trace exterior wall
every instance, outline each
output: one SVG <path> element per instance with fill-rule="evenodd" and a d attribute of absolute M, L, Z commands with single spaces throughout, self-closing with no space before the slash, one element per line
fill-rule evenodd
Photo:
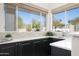
<path fill-rule="evenodd" d="M 2 3 L 0 3 L 0 32 L 4 32 L 5 30 L 5 17 L 4 8 L 4 4 Z"/>

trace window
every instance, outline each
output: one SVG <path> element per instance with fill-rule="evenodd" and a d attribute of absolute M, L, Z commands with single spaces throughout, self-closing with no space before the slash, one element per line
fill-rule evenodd
<path fill-rule="evenodd" d="M 16 31 L 16 19 L 15 15 L 16 11 L 15 13 L 16 9 L 16 5 L 15 4 L 11 4 L 5 3 L 4 6 L 4 10 L 2 11 L 5 11 L 5 31 Z M 3 12 L 3 14 L 4 14 L 4 13 Z"/>
<path fill-rule="evenodd" d="M 53 24 L 53 31 L 69 31 L 67 32 L 74 31 L 79 31 L 79 8 L 75 8 L 73 9 L 72 9 L 62 12 L 54 14 L 52 15 L 54 15 Z"/>
<path fill-rule="evenodd" d="M 16 16 L 18 17 L 17 20 L 18 20 L 17 23 L 17 28 L 19 32 L 33 31 L 35 32 L 36 31 L 45 31 L 45 19 L 46 19 L 45 15 L 41 14 L 43 13 L 34 12 L 32 11 L 31 13 L 31 11 L 19 8 L 19 9 L 16 10 Z"/>
<path fill-rule="evenodd" d="M 62 13 L 58 13 L 54 14 L 53 25 L 53 31 L 61 31 L 61 28 L 63 28 L 66 22 L 65 19 L 65 12 L 60 12 Z"/>
<path fill-rule="evenodd" d="M 79 8 L 74 8 L 76 9 L 72 9 L 67 11 L 68 21 L 70 25 L 72 25 L 73 28 L 74 26 L 74 31 L 79 31 Z"/>

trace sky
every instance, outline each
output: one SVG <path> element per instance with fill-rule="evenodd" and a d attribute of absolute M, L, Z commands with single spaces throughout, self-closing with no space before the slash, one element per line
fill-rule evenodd
<path fill-rule="evenodd" d="M 30 13 L 23 11 L 19 10 L 19 12 L 17 9 L 16 14 L 16 15 L 21 17 L 22 18 L 24 23 L 27 24 L 31 24 L 32 20 L 36 20 L 40 22 L 40 21 L 43 23 L 41 24 L 44 24 L 45 18 L 42 16 L 36 14 Z M 42 22 L 41 20 L 42 18 L 43 19 Z"/>
<path fill-rule="evenodd" d="M 24 23 L 26 24 L 30 24 L 34 18 L 34 20 L 36 20 L 40 21 L 40 19 L 42 19 L 42 23 L 46 22 L 45 21 L 45 18 L 42 16 L 36 14 L 30 13 L 24 11 L 18 10 L 20 11 L 16 11 L 16 15 L 18 15 L 22 18 Z M 57 20 L 62 20 L 63 23 L 66 24 L 68 23 L 68 21 L 73 19 L 77 17 L 79 17 L 79 8 L 75 8 L 77 9 L 73 9 L 66 12 L 67 13 L 66 20 L 65 17 L 65 12 L 60 13 L 56 14 L 54 14 L 54 19 Z"/>
<path fill-rule="evenodd" d="M 69 20 L 72 20 L 76 18 L 77 17 L 79 17 L 79 8 L 75 8 L 77 9 L 73 9 L 66 12 L 67 15 L 65 20 L 65 12 L 60 13 L 56 14 L 54 14 L 54 19 L 57 20 L 63 20 L 61 21 L 65 24 L 67 24 Z"/>

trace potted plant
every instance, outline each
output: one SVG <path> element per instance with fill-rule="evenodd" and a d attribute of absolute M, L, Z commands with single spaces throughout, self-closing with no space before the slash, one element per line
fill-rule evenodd
<path fill-rule="evenodd" d="M 12 40 L 12 35 L 9 33 L 5 35 L 5 39 L 10 40 Z"/>
<path fill-rule="evenodd" d="M 53 36 L 54 35 L 53 32 L 50 31 L 45 34 L 47 36 Z"/>

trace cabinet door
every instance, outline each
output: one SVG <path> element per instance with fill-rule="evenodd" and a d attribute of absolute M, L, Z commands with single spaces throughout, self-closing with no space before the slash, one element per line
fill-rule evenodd
<path fill-rule="evenodd" d="M 50 50 L 51 52 L 50 48 L 50 45 L 48 44 L 50 44 L 48 39 L 43 39 L 42 42 L 42 55 L 46 56 L 50 55 Z"/>
<path fill-rule="evenodd" d="M 42 54 L 42 44 L 41 40 L 34 40 L 33 43 L 33 55 L 36 56 L 41 56 Z"/>
<path fill-rule="evenodd" d="M 31 42 L 22 42 L 24 43 L 20 43 L 20 53 L 21 51 L 20 55 L 25 56 L 32 56 L 33 52 L 32 54 L 32 46 Z"/>
<path fill-rule="evenodd" d="M 17 44 L 7 44 L 3 45 L 0 45 L 0 56 L 16 56 L 17 54 Z"/>
<path fill-rule="evenodd" d="M 51 56 L 71 56 L 71 51 L 69 50 L 67 50 L 60 48 L 52 46 L 51 49 Z"/>

